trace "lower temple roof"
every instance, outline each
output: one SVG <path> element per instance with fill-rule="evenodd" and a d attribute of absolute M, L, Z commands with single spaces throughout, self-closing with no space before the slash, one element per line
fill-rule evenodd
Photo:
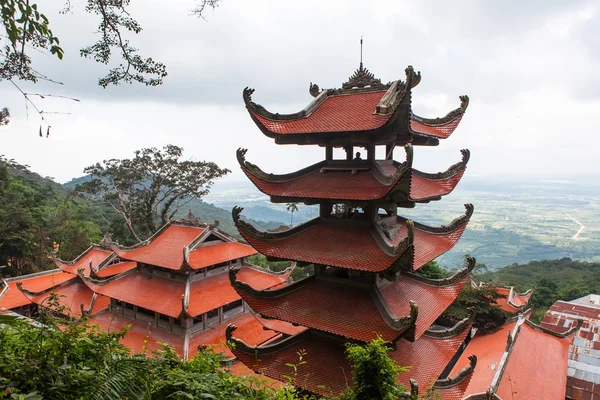
<path fill-rule="evenodd" d="M 398 218 L 394 225 L 383 227 L 376 223 L 372 224 L 362 221 L 334 218 L 316 218 L 308 222 L 285 231 L 275 233 L 258 231 L 250 224 L 240 219 L 241 208 L 235 207 L 232 212 L 235 225 L 246 241 L 258 251 L 268 257 L 325 265 L 370 272 L 381 272 L 387 270 L 403 256 L 398 267 L 407 270 L 415 270 L 449 250 L 457 243 L 473 212 L 473 205 L 465 205 L 467 211 L 465 215 L 456 219 L 449 226 L 431 227 Z"/>
<path fill-rule="evenodd" d="M 274 344 L 255 347 L 241 341 L 235 336 L 235 326 L 230 325 L 227 330 L 228 340 L 233 342 L 232 352 L 246 366 L 271 378 L 287 382 L 286 376 L 294 376 L 294 385 L 314 393 L 327 396 L 338 395 L 352 385 L 352 369 L 345 355 L 345 343 L 311 330 L 306 331 Z M 468 326 L 459 334 L 451 338 L 439 339 L 424 336 L 413 342 L 400 339 L 393 350 L 388 353 L 391 358 L 401 366 L 415 366 L 407 372 L 401 373 L 396 380 L 409 388 L 411 378 L 415 380 L 419 387 L 426 388 L 433 385 L 444 369 L 462 345 L 470 331 Z M 298 352 L 303 352 L 305 364 L 298 365 Z M 298 371 L 294 371 L 290 365 L 295 365 Z"/>
<path fill-rule="evenodd" d="M 17 283 L 22 282 L 24 288 L 33 292 L 37 292 L 45 290 L 65 282 L 76 278 L 76 276 L 57 269 L 57 270 L 48 271 L 6 279 L 0 282 L 0 307 L 7 309 L 15 309 L 32 303 L 18 288 Z"/>
<path fill-rule="evenodd" d="M 230 285 L 227 274 L 220 274 L 192 282 L 187 290 L 184 282 L 132 270 L 120 275 L 103 280 L 83 278 L 87 285 L 95 292 L 118 300 L 154 311 L 177 319 L 184 314 L 194 317 L 240 299 L 240 297 Z M 243 267 L 241 273 L 244 279 L 263 289 L 277 285 L 285 281 L 289 276 L 290 270 L 283 274 L 275 274 L 255 268 Z"/>
<path fill-rule="evenodd" d="M 402 335 L 409 340 L 414 340 L 424 334 L 430 326 L 457 297 L 475 263 L 474 259 L 470 258 L 466 267 L 449 278 L 440 280 L 428 279 L 411 274 L 407 274 L 392 282 L 388 282 L 380 288 L 376 285 L 362 284 L 344 279 L 317 276 L 313 276 L 286 286 L 280 289 L 260 290 L 245 282 L 242 277 L 237 277 L 237 270 L 230 270 L 230 277 L 232 285 L 246 303 L 259 315 L 305 326 L 356 340 L 367 342 L 380 336 L 387 341 L 395 341 Z"/>
<path fill-rule="evenodd" d="M 464 399 L 479 398 L 502 399 L 511 399 L 515 398 L 533 400 L 564 399 L 566 391 L 568 356 L 570 337 L 580 325 L 563 334 L 557 334 L 534 324 L 528 320 L 526 314 L 521 314 L 495 332 L 481 335 L 475 335 L 454 367 L 452 373 L 456 372 L 469 363 L 465 354 L 476 354 L 478 361 L 478 365 L 464 394 Z M 483 397 L 487 392 L 489 397 Z M 513 396 L 518 393 L 518 397 Z"/>
<path fill-rule="evenodd" d="M 83 268 L 86 276 L 90 276 L 90 265 L 92 268 L 96 267 L 112 255 L 112 251 L 96 246 L 91 246 L 73 261 L 65 261 L 58 259 L 54 259 L 55 264 L 62 270 L 71 274 L 76 275 L 79 269 Z"/>

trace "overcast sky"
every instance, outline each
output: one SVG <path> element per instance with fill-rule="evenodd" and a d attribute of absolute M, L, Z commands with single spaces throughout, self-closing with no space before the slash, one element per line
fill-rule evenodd
<path fill-rule="evenodd" d="M 96 82 L 109 68 L 79 57 L 79 49 L 94 42 L 98 18 L 86 14 L 84 0 L 72 0 L 73 14 L 58 14 L 65 0 L 39 2 L 66 53 L 63 61 L 33 52 L 35 68 L 65 85 L 19 83 L 26 92 L 59 94 L 79 98 L 80 104 L 60 99 L 35 99 L 37 106 L 46 111 L 67 112 L 71 115 L 46 115 L 52 127 L 50 139 L 38 138 L 39 117 L 30 110 L 27 118 L 23 98 L 9 82 L 0 82 L 0 105 L 9 107 L 13 118 L 8 126 L 0 128 L 1 141 L 0 152 L 61 183 L 81 175 L 83 168 L 103 159 L 130 157 L 138 148 L 174 144 L 184 147 L 186 158 L 214 161 L 235 171 L 229 179 L 242 179 L 234 152 L 239 147 L 249 148 L 247 159 L 269 172 L 288 173 L 324 158 L 324 150 L 297 146 L 277 146 L 254 125 L 244 107 L 242 91 L 247 85 L 256 89 L 253 100 L 274 112 L 295 112 L 310 103 L 309 82 L 315 82 L 322 88 L 338 88 L 359 65 L 359 37 L 364 36 L 364 65 L 384 82 L 403 78 L 407 64 L 422 72 L 422 82 L 413 92 L 413 111 L 424 117 L 438 117 L 459 106 L 459 94 L 471 97 L 469 109 L 456 132 L 436 148 L 420 148 L 415 151 L 415 166 L 426 172 L 438 172 L 460 159 L 460 148 L 469 148 L 472 153 L 468 175 L 521 175 L 544 178 L 598 173 L 600 140 L 600 2 L 596 1 L 359 1 L 283 1 L 225 0 L 218 9 L 206 13 L 207 22 L 189 15 L 194 1 L 167 1 L 131 0 L 131 13 L 145 30 L 130 40 L 142 53 L 166 64 L 169 74 L 162 87 L 153 88 L 127 84 L 103 89 Z"/>

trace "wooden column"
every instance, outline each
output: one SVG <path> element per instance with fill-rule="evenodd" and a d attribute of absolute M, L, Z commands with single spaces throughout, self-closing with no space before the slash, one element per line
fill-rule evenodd
<path fill-rule="evenodd" d="M 386 160 L 393 160 L 393 154 L 395 146 L 395 143 L 391 143 L 393 144 L 387 144 L 386 147 Z"/>
<path fill-rule="evenodd" d="M 327 145 L 326 148 L 326 161 L 331 161 L 333 158 L 333 146 Z"/>
<path fill-rule="evenodd" d="M 346 152 L 346 160 L 353 160 L 353 146 L 346 146 L 344 148 Z"/>
<path fill-rule="evenodd" d="M 375 159 L 376 154 L 376 149 L 375 144 L 369 144 L 367 147 L 367 159 L 370 161 L 374 161 Z"/>
<path fill-rule="evenodd" d="M 328 217 L 331 213 L 331 204 L 324 202 L 325 203 L 320 203 L 320 217 L 323 218 Z"/>

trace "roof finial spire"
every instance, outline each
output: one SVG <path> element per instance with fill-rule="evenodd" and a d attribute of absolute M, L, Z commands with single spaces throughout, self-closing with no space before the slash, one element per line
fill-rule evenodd
<path fill-rule="evenodd" d="M 360 45 L 360 65 L 359 70 L 362 71 L 363 69 L 363 60 L 362 62 L 363 54 L 363 38 L 361 34 Z"/>

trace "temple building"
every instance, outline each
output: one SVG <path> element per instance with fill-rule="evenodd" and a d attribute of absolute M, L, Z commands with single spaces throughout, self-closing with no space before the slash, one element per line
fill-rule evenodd
<path fill-rule="evenodd" d="M 494 291 L 504 297 L 496 299 L 497 305 L 503 310 L 514 315 L 521 313 L 527 310 L 529 301 L 533 295 L 534 289 L 533 287 L 522 293 L 517 293 L 513 286 L 499 286 L 491 285 L 481 282 L 477 285 L 472 278 L 472 287 L 475 289 L 486 288 Z"/>
<path fill-rule="evenodd" d="M 572 301 L 558 301 L 552 305 L 546 313 L 541 325 L 551 331 L 561 334 L 576 327 L 578 320 L 583 320 L 583 324 L 579 327 L 569 347 L 568 368 L 565 375 L 566 383 L 566 398 L 577 400 L 600 400 L 600 296 L 592 294 Z"/>
<path fill-rule="evenodd" d="M 170 222 L 148 239 L 132 247 L 122 247 L 106 238 L 98 245 L 92 246 L 71 262 L 55 259 L 57 269 L 31 275 L 5 279 L 0 287 L 0 307 L 29 316 L 37 307 L 49 307 L 60 313 L 77 319 L 84 315 L 89 316 L 91 324 L 96 324 L 106 331 L 113 331 L 129 325 L 129 331 L 121 342 L 136 352 L 143 351 L 150 352 L 160 347 L 159 342 L 171 345 L 185 360 L 195 355 L 199 346 L 219 345 L 217 349 L 233 360 L 233 356 L 225 344 L 225 329 L 228 323 L 240 324 L 245 339 L 255 344 L 294 334 L 306 329 L 282 322 L 264 320 L 251 315 L 247 306 L 230 284 L 227 271 L 233 267 L 244 279 L 261 290 L 284 285 L 291 272 L 291 268 L 281 273 L 274 273 L 248 264 L 244 258 L 256 253 L 250 246 L 240 243 L 217 228 L 217 224 L 202 224 L 190 213 L 184 219 Z M 48 301 L 51 294 L 57 295 L 54 302 Z M 242 367 L 240 372 L 249 372 Z"/>
<path fill-rule="evenodd" d="M 240 218 L 241 208 L 233 208 L 233 219 L 240 233 L 249 244 L 272 260 L 293 260 L 302 265 L 314 265 L 314 275 L 284 287 L 261 289 L 243 277 L 240 269 L 232 268 L 229 273 L 233 287 L 254 312 L 264 318 L 286 322 L 308 328 L 294 335 L 259 345 L 245 343 L 234 323 L 227 330 L 228 340 L 234 343 L 233 353 L 251 369 L 281 381 L 291 374 L 289 366 L 297 363 L 299 351 L 304 351 L 306 364 L 298 366 L 293 383 L 304 390 L 323 395 L 337 395 L 351 385 L 351 367 L 344 354 L 345 342 L 366 343 L 380 336 L 394 345 L 390 355 L 399 365 L 413 366 L 409 373 L 400 374 L 398 381 L 413 391 L 430 389 L 439 380 L 441 394 L 454 395 L 456 386 L 473 372 L 475 361 L 456 376 L 449 376 L 454 364 L 471 336 L 471 323 L 468 318 L 449 328 L 433 324 L 455 299 L 475 266 L 475 259 L 467 257 L 464 268 L 447 279 L 427 279 L 418 274 L 419 268 L 452 248 L 460 238 L 473 212 L 473 205 L 465 204 L 466 212 L 444 226 L 429 226 L 401 217 L 396 209 L 439 200 L 454 190 L 465 171 L 471 153 L 462 149 L 460 160 L 443 172 L 427 173 L 413 168 L 413 146 L 434 146 L 453 133 L 467 109 L 468 96 L 460 96 L 460 106 L 443 117 L 431 119 L 417 116 L 411 109 L 412 92 L 422 77 L 409 66 L 406 70 L 406 79 L 384 84 L 365 68 L 361 66 L 340 89 L 321 90 L 312 83 L 309 90 L 314 99 L 304 110 L 293 114 L 272 113 L 252 101 L 254 90 L 245 88 L 243 96 L 249 114 L 260 130 L 278 144 L 317 145 L 325 149 L 325 160 L 284 176 L 268 173 L 246 160 L 247 150 L 239 148 L 237 155 L 242 170 L 260 191 L 270 196 L 272 202 L 301 202 L 308 205 L 319 204 L 320 216 L 283 232 L 261 232 Z M 394 161 L 397 146 L 406 155 L 403 162 Z M 346 154 L 341 160 L 334 157 L 334 148 L 343 148 Z M 376 158 L 377 148 L 384 149 L 384 159 Z M 363 158 L 359 149 L 367 150 Z"/>

